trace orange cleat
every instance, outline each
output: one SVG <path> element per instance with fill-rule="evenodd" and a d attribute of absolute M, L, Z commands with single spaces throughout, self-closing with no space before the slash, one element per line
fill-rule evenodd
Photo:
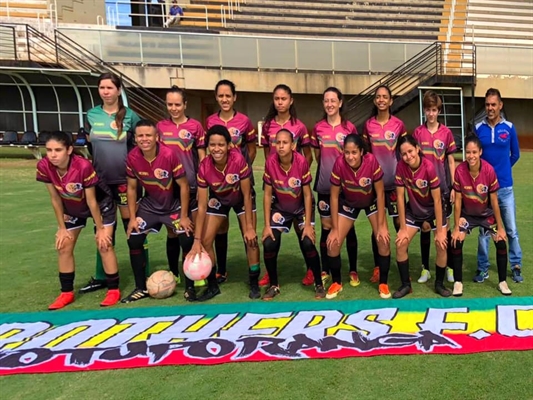
<path fill-rule="evenodd" d="M 74 296 L 74 292 L 73 291 L 71 292 L 61 292 L 61 293 L 56 299 L 48 308 L 50 310 L 55 310 L 63 308 L 68 305 L 74 302 L 75 298 Z"/>
<path fill-rule="evenodd" d="M 100 306 L 105 307 L 114 305 L 120 301 L 121 294 L 119 289 L 112 289 L 108 290 L 104 299 L 100 304 Z"/>
<path fill-rule="evenodd" d="M 376 266 L 373 270 L 373 274 L 371 278 L 370 277 L 370 282 L 374 283 L 378 283 L 379 281 L 379 267 Z"/>
<path fill-rule="evenodd" d="M 269 277 L 268 272 L 263 276 L 264 277 L 260 279 L 259 284 L 260 287 L 265 287 L 270 286 L 270 281 Z"/>

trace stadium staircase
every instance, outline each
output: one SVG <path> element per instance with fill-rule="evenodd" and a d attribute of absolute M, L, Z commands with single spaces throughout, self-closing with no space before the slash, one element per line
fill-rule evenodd
<path fill-rule="evenodd" d="M 102 73 L 111 72 L 121 77 L 125 89 L 129 107 L 136 111 L 141 117 L 157 121 L 167 117 L 165 104 L 163 100 L 92 53 L 56 29 L 50 37 L 40 32 L 28 24 L 0 24 L 0 66 L 17 67 L 32 69 L 57 69 L 58 72 L 67 70 L 71 73 L 77 73 L 95 78 Z"/>

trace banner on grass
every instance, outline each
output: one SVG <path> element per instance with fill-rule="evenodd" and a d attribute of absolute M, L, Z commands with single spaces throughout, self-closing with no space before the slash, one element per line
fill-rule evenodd
<path fill-rule="evenodd" d="M 533 297 L 491 299 L 449 300 L 365 301 L 290 303 L 256 303 L 148 308 L 25 314 L 0 314 L 0 375 L 110 369 L 185 364 L 215 364 L 245 361 L 287 360 L 404 354 L 460 354 L 493 351 L 533 349 Z"/>

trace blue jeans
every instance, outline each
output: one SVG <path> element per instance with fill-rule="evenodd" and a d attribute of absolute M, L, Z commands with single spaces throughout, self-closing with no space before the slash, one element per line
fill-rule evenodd
<path fill-rule="evenodd" d="M 509 249 L 509 258 L 510 266 L 512 267 L 516 265 L 522 266 L 522 253 L 519 242 L 519 238 L 517 230 L 516 219 L 516 212 L 513 188 L 511 187 L 507 187 L 498 189 L 498 201 L 504 226 L 506 231 Z M 478 270 L 485 272 L 488 271 L 490 265 L 489 258 L 489 240 L 491 239 L 490 235 L 481 235 L 481 229 L 478 239 L 478 254 L 477 258 L 478 262 Z"/>

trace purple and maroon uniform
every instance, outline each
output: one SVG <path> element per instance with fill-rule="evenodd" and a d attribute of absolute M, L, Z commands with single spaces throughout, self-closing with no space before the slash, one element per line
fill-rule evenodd
<path fill-rule="evenodd" d="M 373 117 L 367 120 L 364 126 L 363 136 L 369 144 L 372 153 L 376 158 L 383 171 L 384 186 L 386 191 L 395 190 L 395 175 L 397 163 L 397 151 L 396 151 L 398 139 L 407 133 L 403 122 L 395 116 L 391 116 L 390 118 L 383 126 Z"/>
<path fill-rule="evenodd" d="M 377 211 L 376 204 L 376 195 L 373 184 L 383 178 L 383 172 L 375 157 L 371 153 L 366 153 L 362 158 L 360 167 L 355 172 L 347 163 L 343 155 L 338 157 L 332 169 L 330 182 L 332 185 L 339 186 L 341 190 L 339 201 L 339 212 L 351 219 L 356 219 L 360 209 L 365 209 L 367 216 Z"/>
<path fill-rule="evenodd" d="M 109 187 L 100 181 L 90 161 L 87 160 L 77 155 L 72 155 L 65 175 L 61 178 L 56 167 L 46 158 L 41 159 L 37 164 L 36 180 L 48 184 L 52 184 L 57 191 L 61 199 L 63 205 L 67 229 L 71 229 L 85 226 L 86 219 L 91 216 L 91 212 L 86 200 L 85 189 L 95 187 L 96 196 L 104 221 L 105 225 L 114 223 L 115 219 L 116 210 Z"/>
<path fill-rule="evenodd" d="M 312 180 L 309 167 L 305 157 L 293 150 L 292 157 L 293 157 L 290 169 L 286 172 L 281 166 L 277 153 L 268 158 L 265 164 L 265 168 L 263 180 L 266 184 L 272 186 L 272 192 L 276 199 L 275 203 L 272 206 L 278 211 L 289 214 L 301 214 L 305 212 L 303 191 L 303 187 L 310 184 Z"/>
<path fill-rule="evenodd" d="M 281 129 L 285 129 L 291 132 L 298 152 L 301 152 L 301 148 L 307 146 L 311 145 L 310 137 L 306 127 L 300 120 L 291 118 L 287 121 L 282 126 L 273 119 L 264 125 L 262 131 L 261 144 L 264 146 L 269 146 L 270 150 L 275 151 L 273 148 L 276 143 L 276 135 Z"/>
<path fill-rule="evenodd" d="M 157 123 L 157 128 L 160 134 L 161 141 L 175 151 L 184 168 L 190 188 L 191 193 L 196 192 L 196 181 L 197 167 L 199 163 L 198 153 L 197 148 L 205 148 L 205 132 L 199 121 L 188 117 L 187 121 L 181 124 L 176 124 L 169 119 L 163 120 Z"/>
<path fill-rule="evenodd" d="M 397 187 L 404 187 L 408 195 L 409 201 L 406 206 L 406 218 L 409 225 L 419 227 L 418 222 L 433 220 L 435 216 L 434 207 L 434 203 L 431 191 L 440 187 L 440 181 L 433 165 L 427 158 L 421 157 L 421 161 L 419 166 L 414 172 L 405 162 L 401 161 L 397 165 L 395 182 Z M 442 224 L 445 225 L 445 220 Z"/>
<path fill-rule="evenodd" d="M 180 209 L 181 207 L 179 192 L 179 186 L 174 181 L 186 175 L 181 162 L 175 152 L 169 147 L 162 143 L 157 143 L 157 149 L 156 158 L 150 162 L 145 159 L 141 150 L 137 147 L 132 150 L 128 155 L 126 163 L 127 167 L 127 177 L 137 179 L 145 191 L 145 195 L 140 202 L 139 209 L 143 209 L 154 214 L 165 215 Z"/>
<path fill-rule="evenodd" d="M 443 197 L 447 198 L 451 189 L 453 177 L 446 173 L 447 165 L 447 159 L 448 155 L 452 154 L 457 150 L 453 135 L 450 129 L 444 125 L 439 123 L 437 131 L 433 133 L 430 132 L 425 124 L 417 127 L 413 133 L 413 137 L 417 140 L 426 158 L 432 162 L 441 183 L 441 190 Z"/>
<path fill-rule="evenodd" d="M 225 121 L 220 118 L 220 113 L 213 114 L 206 119 L 206 128 L 208 129 L 215 125 L 221 125 L 227 128 L 230 134 L 233 145 L 241 150 L 241 152 L 250 167 L 251 165 L 251 160 L 248 151 L 247 144 L 257 142 L 257 134 L 250 119 L 245 114 L 235 111 L 233 116 L 229 121 Z"/>

